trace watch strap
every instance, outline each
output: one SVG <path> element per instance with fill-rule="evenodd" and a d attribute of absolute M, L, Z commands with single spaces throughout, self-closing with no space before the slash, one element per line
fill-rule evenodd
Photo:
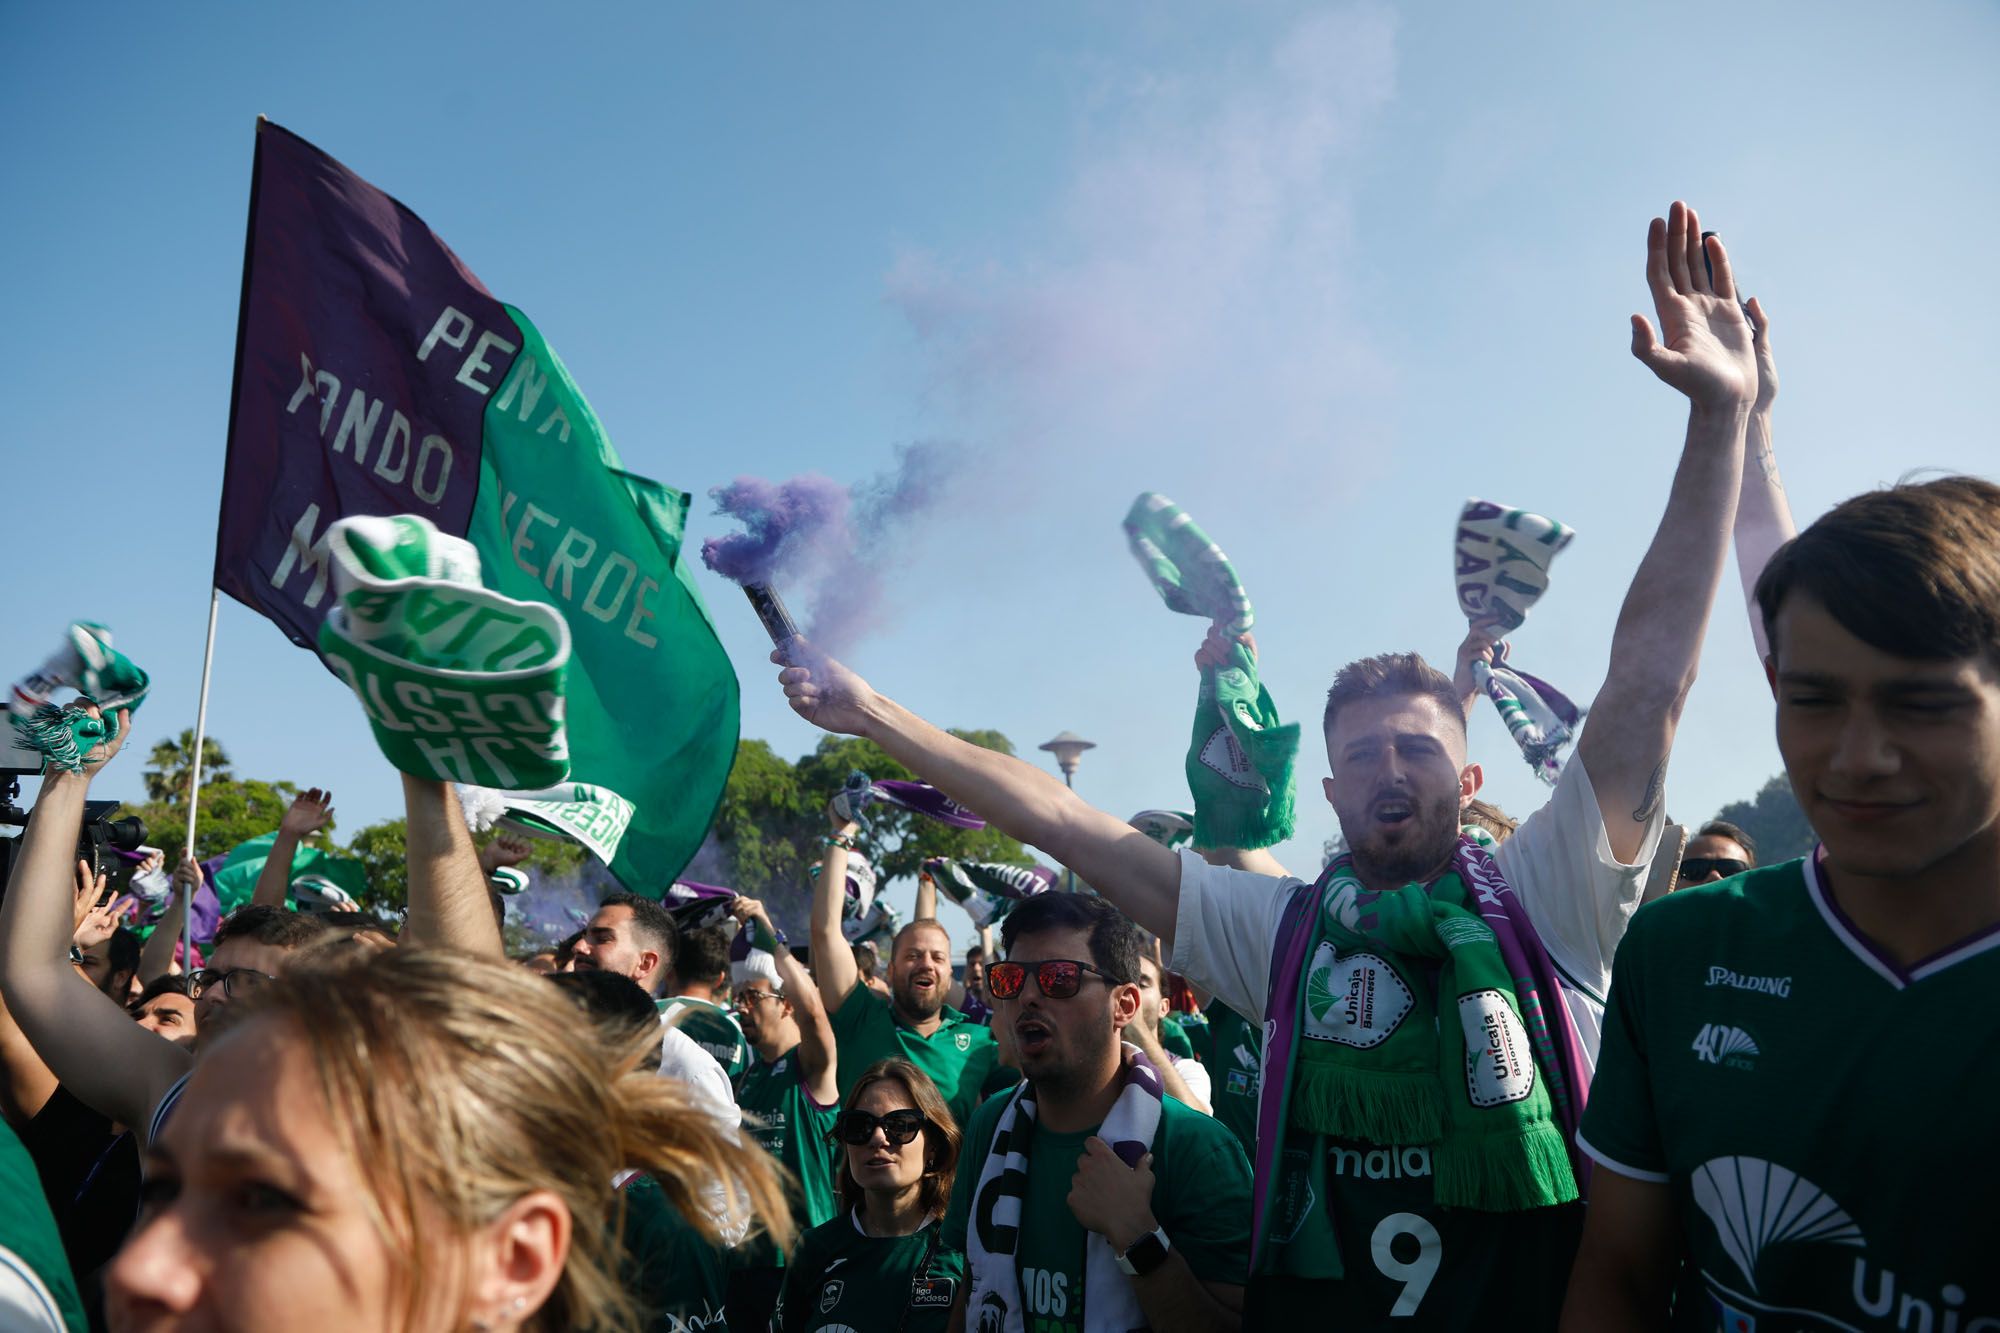
<path fill-rule="evenodd" d="M 1171 1243 L 1162 1226 L 1140 1237 L 1122 1253 L 1114 1254 L 1119 1269 L 1128 1276 L 1143 1277 L 1156 1270 L 1166 1259 L 1171 1250 Z"/>

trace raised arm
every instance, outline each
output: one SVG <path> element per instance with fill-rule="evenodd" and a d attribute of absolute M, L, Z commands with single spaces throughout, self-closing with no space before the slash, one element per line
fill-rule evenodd
<path fill-rule="evenodd" d="M 408 868 L 408 913 L 403 942 L 455 948 L 492 957 L 505 956 L 502 936 L 492 908 L 491 894 L 460 805 L 449 784 L 402 774 L 406 805 L 406 852 Z"/>
<path fill-rule="evenodd" d="M 772 656 L 774 662 L 799 661 L 806 664 L 786 666 L 779 677 L 793 710 L 824 730 L 870 738 L 906 768 L 980 814 L 1002 832 L 1037 847 L 1070 868 L 1139 924 L 1171 946 L 1179 897 L 1179 858 L 1122 820 L 1089 806 L 1051 775 L 1027 763 L 955 738 L 880 694 L 849 669 L 798 639 Z"/>
<path fill-rule="evenodd" d="M 1661 326 L 1659 337 L 1644 316 L 1632 316 L 1634 355 L 1690 401 L 1686 438 L 1664 517 L 1629 589 L 1615 628 L 1606 680 L 1576 749 L 1597 794 L 1611 850 L 1623 862 L 1637 857 L 1646 827 L 1663 806 L 1666 766 L 1680 715 L 1696 675 L 1700 648 L 1727 557 L 1740 485 L 1747 422 L 1756 397 L 1757 375 L 1751 329 L 1737 301 L 1728 257 L 1719 237 L 1705 242 L 1714 279 L 1705 272 L 1703 241 L 1695 211 L 1676 201 L 1666 220 L 1654 219 L 1649 230 L 1647 275 Z"/>
<path fill-rule="evenodd" d="M 829 809 L 828 816 L 832 831 L 825 848 L 820 873 L 813 885 L 810 919 L 810 948 L 817 989 L 827 1014 L 837 1013 L 857 982 L 860 974 L 841 927 L 848 849 L 859 825 L 834 813 Z"/>
<path fill-rule="evenodd" d="M 1248 849 L 1235 847 L 1195 848 L 1196 853 L 1212 865 L 1282 878 L 1288 878 L 1290 873 L 1267 848 Z M 1229 660 L 1229 644 L 1233 641 L 1220 626 L 1211 625 L 1202 645 L 1194 656 L 1197 669 L 1226 665 Z M 1254 657 L 1256 653 L 1254 635 L 1246 634 L 1239 636 Z M 1171 938 L 1165 941 L 1170 950 Z"/>
<path fill-rule="evenodd" d="M 185 855 L 173 874 L 167 908 L 156 922 L 142 949 L 138 976 L 142 987 L 171 972 L 175 948 L 183 935 L 192 895 L 201 882 L 199 863 Z"/>
<path fill-rule="evenodd" d="M 1754 593 L 1758 579 L 1775 551 L 1797 533 L 1775 457 L 1772 417 L 1778 382 L 1770 336 L 1770 322 L 1757 298 L 1748 301 L 1747 311 L 1754 330 L 1759 389 L 1746 432 L 1746 454 L 1735 524 L 1735 551 L 1752 633 L 1760 664 L 1770 655 L 1764 624 Z"/>
<path fill-rule="evenodd" d="M 785 999 L 791 1003 L 800 1032 L 799 1057 L 802 1082 L 814 1103 L 825 1108 L 839 1103 L 836 1045 L 831 1022 L 810 974 L 778 939 L 763 902 L 739 896 L 730 910 L 752 931 L 752 947 L 766 948 L 773 956 Z"/>
<path fill-rule="evenodd" d="M 22 838 L 13 874 L 0 909 L 0 993 L 14 1019 L 54 1076 L 85 1104 L 141 1133 L 157 1100 L 191 1067 L 188 1052 L 138 1026 L 118 1003 L 103 995 L 66 961 L 74 927 L 75 850 L 91 775 L 113 756 L 129 731 L 129 719 L 120 713 L 116 739 L 91 751 L 83 773 L 52 773 L 46 776 Z"/>
<path fill-rule="evenodd" d="M 913 909 L 913 920 L 935 920 L 937 916 L 938 893 L 935 881 L 929 873 L 920 871 Z"/>
<path fill-rule="evenodd" d="M 270 851 L 253 889 L 252 904 L 284 908 L 288 901 L 292 868 L 297 850 L 302 841 L 330 824 L 334 815 L 331 792 L 311 788 L 296 796 L 283 817 Z"/>

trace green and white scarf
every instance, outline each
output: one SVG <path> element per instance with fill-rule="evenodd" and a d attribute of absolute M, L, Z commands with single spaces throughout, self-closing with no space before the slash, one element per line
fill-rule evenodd
<path fill-rule="evenodd" d="M 1466 841 L 1453 868 L 1432 882 L 1377 893 L 1361 886 L 1346 855 L 1333 862 L 1320 883 L 1318 934 L 1307 968 L 1302 1034 L 1290 1114 L 1291 1125 L 1318 1135 L 1424 1147 L 1430 1152 L 1436 1200 L 1442 1205 L 1507 1212 L 1565 1202 L 1579 1196 L 1567 1149 L 1522 1011 L 1523 997 L 1540 1013 L 1534 978 L 1514 976 L 1493 928 L 1477 912 L 1463 873 Z"/>
<path fill-rule="evenodd" d="M 80 773 L 85 755 L 118 735 L 117 710 L 136 710 L 151 689 L 149 676 L 113 647 L 110 628 L 98 623 L 79 621 L 67 627 L 64 645 L 11 689 L 9 714 L 18 742 L 41 755 L 48 769 Z M 49 696 L 62 687 L 76 690 L 80 700 L 64 706 L 52 703 Z M 84 710 L 84 702 L 98 705 L 102 716 L 93 718 Z"/>
<path fill-rule="evenodd" d="M 529 837 L 572 843 L 582 847 L 608 867 L 612 864 L 636 812 L 633 803 L 609 788 L 586 783 L 563 783 L 546 789 L 510 792 L 465 785 L 457 789 L 468 823 L 476 835 L 498 826 Z"/>
<path fill-rule="evenodd" d="M 1193 845 L 1206 848 L 1231 847 L 1250 849 L 1272 846 L 1292 836 L 1295 824 L 1295 764 L 1300 738 L 1300 725 L 1281 723 L 1274 701 L 1259 680 L 1254 657 L 1246 643 L 1231 644 L 1231 665 L 1204 668 L 1185 769 L 1194 805 Z"/>
<path fill-rule="evenodd" d="M 415 776 L 507 790 L 542 789 L 562 781 L 570 773 L 563 690 L 570 649 L 570 629 L 549 604 L 512 600 L 481 586 L 478 555 L 469 542 L 445 535 L 419 515 L 349 517 L 334 524 L 326 534 L 338 600 L 319 631 L 318 646 L 328 665 L 356 692 L 385 757 L 398 769 Z"/>

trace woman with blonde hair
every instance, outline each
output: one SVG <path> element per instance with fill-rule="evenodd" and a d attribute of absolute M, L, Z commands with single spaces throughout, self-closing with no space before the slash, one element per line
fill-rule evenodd
<path fill-rule="evenodd" d="M 832 1132 L 842 1148 L 838 1184 L 842 1214 L 806 1233 L 790 1262 L 778 1316 L 781 1333 L 812 1333 L 839 1328 L 877 1330 L 883 1333 L 944 1333 L 965 1268 L 964 1254 L 941 1243 L 942 1219 L 950 1199 L 961 1144 L 961 1132 L 932 1080 L 909 1060 L 887 1059 L 870 1066 L 852 1087 Z"/>
<path fill-rule="evenodd" d="M 652 1074 L 658 1033 L 643 1033 L 615 1052 L 580 1026 L 576 1004 L 540 977 L 503 961 L 446 950 L 399 949 L 318 960 L 243 998 L 237 1020 L 197 1066 L 173 1118 L 148 1153 L 144 1210 L 137 1230 L 108 1273 L 110 1325 L 121 1332 L 199 1326 L 366 1330 L 633 1330 L 643 1317 L 619 1282 L 621 1201 L 612 1183 L 630 1169 L 651 1174 L 687 1221 L 713 1242 L 754 1214 L 782 1245 L 790 1240 L 789 1208 L 768 1154 L 737 1139 L 689 1103 L 680 1085 Z"/>

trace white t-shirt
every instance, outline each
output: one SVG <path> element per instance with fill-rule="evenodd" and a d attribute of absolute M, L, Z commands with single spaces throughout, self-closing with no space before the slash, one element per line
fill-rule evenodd
<path fill-rule="evenodd" d="M 658 1076 L 675 1080 L 686 1086 L 693 1100 L 721 1126 L 733 1132 L 740 1121 L 740 1113 L 735 1104 L 733 1088 L 725 1071 L 715 1058 L 670 1022 L 671 1014 L 662 1013 L 663 1039 Z"/>
<path fill-rule="evenodd" d="M 1592 1074 L 1597 1057 L 1613 956 L 1641 896 L 1665 820 L 1660 810 L 1645 827 L 1636 862 L 1621 864 L 1612 854 L 1595 793 L 1580 757 L 1571 757 L 1546 805 L 1527 819 L 1493 854 L 1506 880 L 1520 899 L 1553 963 Z M 1172 968 L 1260 1026 L 1264 1021 L 1277 930 L 1286 901 L 1300 881 L 1215 866 L 1184 850 Z"/>
<path fill-rule="evenodd" d="M 1168 1058 L 1176 1072 L 1186 1084 L 1191 1093 L 1213 1112 L 1214 1105 L 1211 1076 L 1199 1059 L 1183 1057 L 1167 1052 Z"/>

